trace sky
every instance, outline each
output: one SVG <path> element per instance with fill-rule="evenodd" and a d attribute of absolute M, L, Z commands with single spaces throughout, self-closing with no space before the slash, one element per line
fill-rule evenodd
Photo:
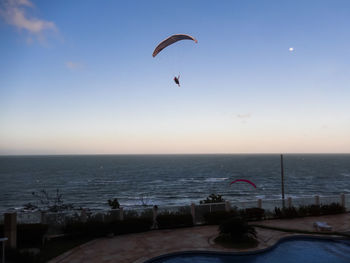
<path fill-rule="evenodd" d="M 0 0 L 0 155 L 75 154 L 155 154 L 188 153 L 350 153 L 350 1 L 329 0 L 291 1 L 248 0 L 216 1 L 197 0 L 161 1 L 64 0 L 60 1 L 34 0 Z M 152 52 L 159 42 L 171 35 L 180 33 L 189 34 L 198 40 L 197 44 L 188 40 L 180 41 L 165 49 L 153 59 Z M 180 74 L 181 88 L 172 79 Z"/>

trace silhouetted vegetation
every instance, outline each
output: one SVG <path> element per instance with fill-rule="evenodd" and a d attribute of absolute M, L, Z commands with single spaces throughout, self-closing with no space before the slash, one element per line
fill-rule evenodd
<path fill-rule="evenodd" d="M 215 240 L 215 242 L 220 244 L 226 247 L 232 247 L 241 248 L 256 247 L 258 243 L 256 239 L 257 235 L 254 227 L 249 225 L 246 220 L 238 217 L 234 217 L 227 220 L 221 223 L 219 227 L 219 236 Z"/>
<path fill-rule="evenodd" d="M 63 211 L 70 210 L 74 208 L 75 207 L 71 204 L 64 203 L 63 199 L 63 195 L 60 193 L 59 189 L 56 189 L 56 191 L 54 195 L 50 195 L 46 190 L 42 190 L 38 192 L 32 192 L 32 196 L 37 199 L 37 200 L 39 204 L 37 205 L 30 203 L 28 203 L 24 205 L 24 209 L 34 210 L 35 209 L 40 209 L 51 212 L 58 212 Z"/>
<path fill-rule="evenodd" d="M 117 198 L 112 199 L 114 200 L 109 199 L 108 201 L 108 205 L 109 205 L 111 209 L 119 209 L 120 207 L 120 206 L 119 202 Z"/>
<path fill-rule="evenodd" d="M 257 207 L 253 208 L 248 208 L 239 210 L 240 216 L 249 221 L 256 221 L 264 219 L 265 215 L 265 210 Z"/>
<path fill-rule="evenodd" d="M 158 227 L 161 228 L 169 228 L 186 227 L 193 226 L 193 219 L 191 214 L 190 213 L 178 212 L 170 212 L 166 211 L 158 215 L 156 221 L 157 219 Z"/>
<path fill-rule="evenodd" d="M 264 219 L 265 215 L 265 210 L 260 208 L 252 208 L 240 209 L 234 208 L 229 211 L 217 211 L 205 213 L 203 216 L 206 224 L 214 225 L 219 224 L 228 219 L 238 217 L 242 218 L 248 221 L 255 221 Z"/>
<path fill-rule="evenodd" d="M 222 222 L 234 217 L 238 217 L 239 215 L 239 211 L 236 209 L 234 209 L 228 212 L 226 211 L 218 211 L 205 213 L 203 216 L 205 220 L 205 223 L 211 225 L 218 225 L 222 223 Z"/>
<path fill-rule="evenodd" d="M 283 208 L 279 208 L 275 207 L 274 212 L 274 216 L 278 218 L 294 218 L 296 217 L 315 216 L 343 213 L 345 212 L 345 207 L 342 206 L 338 203 L 330 203 L 332 204 L 320 205 L 310 205 L 295 207 L 294 206 Z"/>
<path fill-rule="evenodd" d="M 219 195 L 213 194 L 209 195 L 205 200 L 202 200 L 201 199 L 200 204 L 215 203 L 220 203 L 225 202 L 225 201 L 222 196 L 223 195 L 217 194 Z"/>

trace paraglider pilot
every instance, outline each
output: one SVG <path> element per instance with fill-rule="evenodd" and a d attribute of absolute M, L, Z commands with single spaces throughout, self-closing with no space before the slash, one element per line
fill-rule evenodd
<path fill-rule="evenodd" d="M 180 76 L 179 74 L 177 78 L 175 75 L 174 80 L 174 81 L 180 88 L 180 85 L 179 80 Z"/>

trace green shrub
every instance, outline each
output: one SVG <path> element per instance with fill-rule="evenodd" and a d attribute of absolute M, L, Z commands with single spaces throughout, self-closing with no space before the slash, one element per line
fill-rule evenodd
<path fill-rule="evenodd" d="M 213 194 L 209 195 L 205 200 L 200 201 L 200 204 L 215 203 L 221 203 L 226 201 L 222 198 L 222 195 L 218 194 L 219 195 Z"/>
<path fill-rule="evenodd" d="M 105 236 L 112 231 L 111 227 L 111 223 L 105 223 L 101 221 L 91 220 L 89 220 L 86 222 L 75 221 L 67 223 L 65 227 L 64 228 L 64 232 L 73 236 L 88 237 L 90 237 L 95 238 Z"/>
<path fill-rule="evenodd" d="M 153 223 L 151 218 L 147 217 L 141 217 L 137 218 L 128 218 L 122 221 L 118 220 L 113 222 L 111 222 L 111 227 L 112 231 L 115 235 L 133 233 L 137 233 L 142 232 L 149 231 Z"/>
<path fill-rule="evenodd" d="M 211 225 L 218 225 L 227 220 L 230 218 L 239 216 L 239 212 L 236 210 L 232 210 L 230 211 L 217 211 L 205 213 L 203 216 L 205 220 L 205 223 Z"/>
<path fill-rule="evenodd" d="M 319 205 L 310 205 L 309 208 L 309 215 L 313 216 L 317 216 L 321 215 L 321 206 Z"/>
<path fill-rule="evenodd" d="M 296 208 L 292 206 L 292 207 L 279 208 L 275 207 L 274 212 L 275 212 L 274 214 L 276 218 L 294 218 L 299 216 Z"/>
<path fill-rule="evenodd" d="M 38 245 L 40 246 L 42 244 L 44 235 L 46 234 L 48 229 L 48 225 L 42 224 L 18 224 L 17 227 L 17 241 L 18 247 L 24 247 Z"/>
<path fill-rule="evenodd" d="M 262 220 L 265 216 L 265 210 L 257 207 L 253 208 L 248 208 L 240 210 L 240 213 L 243 218 L 249 221 L 255 221 Z"/>
<path fill-rule="evenodd" d="M 332 203 L 328 205 L 321 205 L 320 209 L 322 214 L 333 214 L 344 213 L 346 211 L 345 208 L 345 207 L 338 203 Z"/>
<path fill-rule="evenodd" d="M 86 237 L 90 237 L 94 238 L 106 236 L 107 234 L 114 233 L 115 235 L 122 234 L 142 232 L 150 230 L 152 224 L 152 220 L 149 218 L 128 218 L 122 221 L 118 220 L 107 222 L 97 221 L 93 220 L 89 220 L 85 223 L 77 221 L 71 222 L 66 225 L 64 231 L 65 233 L 70 234 L 74 236 Z"/>
<path fill-rule="evenodd" d="M 132 210 L 127 210 L 125 211 L 124 212 L 124 219 L 133 218 L 138 218 L 139 216 L 137 212 L 138 211 Z"/>
<path fill-rule="evenodd" d="M 254 227 L 249 225 L 246 221 L 241 218 L 232 218 L 221 223 L 219 227 L 219 231 L 220 235 L 229 236 L 232 241 L 239 241 L 247 239 L 255 239 L 257 234 Z"/>
<path fill-rule="evenodd" d="M 302 205 L 298 207 L 298 216 L 300 217 L 304 217 L 309 215 L 309 206 L 304 206 Z"/>
<path fill-rule="evenodd" d="M 282 209 L 275 207 L 275 211 L 274 216 L 278 218 L 291 218 L 298 217 L 313 216 L 317 216 L 330 214 L 334 214 L 343 213 L 346 211 L 345 208 L 338 203 L 330 203 L 332 204 L 320 205 L 312 205 L 300 206 L 297 208 L 293 207 L 283 208 Z"/>
<path fill-rule="evenodd" d="M 193 226 L 193 219 L 191 214 L 178 212 L 163 212 L 157 216 L 157 221 L 159 229 L 160 228 L 169 228 L 186 227 Z"/>
<path fill-rule="evenodd" d="M 299 216 L 298 214 L 298 210 L 293 206 L 289 207 L 283 209 L 284 217 L 287 218 L 294 218 Z"/>
<path fill-rule="evenodd" d="M 147 210 L 143 210 L 140 214 L 136 211 L 134 210 L 125 210 L 124 213 L 124 219 L 133 218 L 153 218 L 153 213 L 152 209 L 145 209 Z"/>
<path fill-rule="evenodd" d="M 18 249 L 7 249 L 5 255 L 6 253 L 6 263 L 7 261 L 15 263 L 24 263 L 22 262 L 29 263 L 34 263 L 41 262 L 39 259 L 38 255 L 36 255 L 33 253 L 25 251 L 22 252 Z"/>
<path fill-rule="evenodd" d="M 114 200 L 109 199 L 108 201 L 108 205 L 112 208 L 110 209 L 119 209 L 120 207 L 120 206 L 119 202 L 117 198 L 112 199 Z"/>

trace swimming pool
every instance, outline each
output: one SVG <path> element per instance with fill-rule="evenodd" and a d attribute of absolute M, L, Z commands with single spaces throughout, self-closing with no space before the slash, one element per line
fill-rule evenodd
<path fill-rule="evenodd" d="M 350 263 L 350 240 L 338 239 L 326 239 L 304 238 L 294 238 L 292 239 L 286 239 L 281 241 L 271 249 L 266 250 L 262 252 L 244 253 L 232 253 L 210 252 L 193 252 L 175 253 L 158 257 L 147 261 L 144 263 L 227 263 L 281 263 L 279 262 L 287 263 Z"/>

